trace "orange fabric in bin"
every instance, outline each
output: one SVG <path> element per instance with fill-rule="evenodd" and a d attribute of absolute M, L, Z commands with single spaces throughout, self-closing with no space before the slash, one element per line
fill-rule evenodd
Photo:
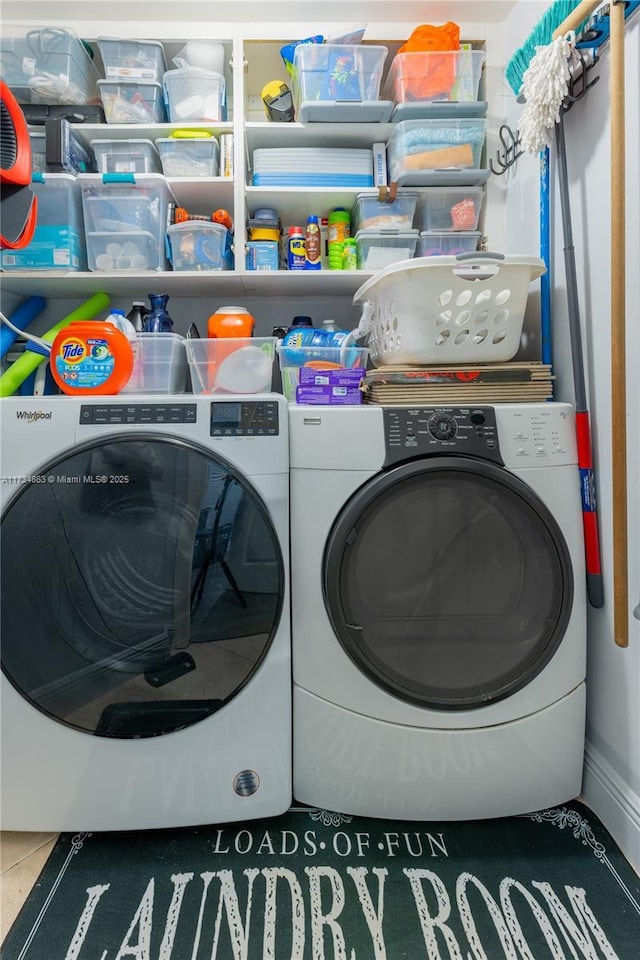
<path fill-rule="evenodd" d="M 430 57 L 428 75 L 424 77 L 410 77 L 405 79 L 405 93 L 408 100 L 424 100 L 433 99 L 440 95 L 448 94 L 456 80 L 454 58 L 446 57 L 441 58 Z M 457 51 L 460 47 L 460 29 L 458 24 L 449 21 L 441 26 L 424 24 L 416 28 L 405 43 L 399 48 L 398 53 Z"/>

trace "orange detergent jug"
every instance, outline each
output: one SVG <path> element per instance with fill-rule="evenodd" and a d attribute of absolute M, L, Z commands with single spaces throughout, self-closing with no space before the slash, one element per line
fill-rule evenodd
<path fill-rule="evenodd" d="M 208 339 L 246 339 L 252 337 L 255 325 L 255 319 L 245 307 L 232 305 L 218 308 L 208 319 L 207 326 Z M 243 345 L 241 341 L 223 345 L 217 344 L 208 351 L 207 376 L 209 388 L 214 387 L 218 369 L 223 360 L 237 349 Z"/>
<path fill-rule="evenodd" d="M 53 378 L 64 393 L 76 395 L 99 394 L 117 394 L 130 380 L 134 362 L 133 348 L 126 335 L 110 322 L 102 321 L 78 321 L 70 324 L 58 333 L 53 342 L 49 361 Z"/>
<path fill-rule="evenodd" d="M 238 306 L 226 306 L 218 308 L 208 319 L 207 328 L 209 338 L 225 337 L 232 337 L 236 338 L 252 336 L 255 324 L 255 319 L 246 308 Z"/>

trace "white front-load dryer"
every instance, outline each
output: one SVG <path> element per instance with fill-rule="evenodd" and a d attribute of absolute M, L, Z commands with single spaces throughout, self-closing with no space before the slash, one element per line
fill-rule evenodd
<path fill-rule="evenodd" d="M 9 398 L 0 401 L 2 466 L 1 503 L 2 674 L 1 679 L 2 758 L 1 811 L 3 829 L 52 831 L 150 829 L 261 818 L 285 812 L 291 801 L 291 658 L 290 654 L 288 421 L 286 403 L 278 394 L 231 397 L 177 396 Z"/>
<path fill-rule="evenodd" d="M 585 716 L 586 608 L 580 485 L 571 405 L 560 403 L 448 408 L 290 406 L 292 625 L 294 692 L 294 796 L 298 801 L 344 813 L 418 820 L 476 819 L 519 814 L 565 802 L 579 794 L 582 780 Z"/>

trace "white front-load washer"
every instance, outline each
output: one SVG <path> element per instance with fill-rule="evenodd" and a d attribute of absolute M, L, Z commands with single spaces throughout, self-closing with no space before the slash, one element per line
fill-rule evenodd
<path fill-rule="evenodd" d="M 290 653 L 288 417 L 283 396 L 265 394 L 249 396 L 177 396 L 9 398 L 0 401 L 2 466 L 1 503 L 2 756 L 1 813 L 3 829 L 72 831 L 160 828 L 261 818 L 285 812 L 291 801 L 291 658 Z"/>
<path fill-rule="evenodd" d="M 455 408 L 290 406 L 292 626 L 294 693 L 294 796 L 298 801 L 343 813 L 416 820 L 480 819 L 525 813 L 573 799 L 581 790 L 585 719 L 586 614 L 580 484 L 571 405 L 548 403 Z"/>

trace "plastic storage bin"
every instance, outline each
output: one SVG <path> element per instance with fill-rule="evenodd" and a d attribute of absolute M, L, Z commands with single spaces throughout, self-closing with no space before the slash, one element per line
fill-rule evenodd
<path fill-rule="evenodd" d="M 512 359 L 519 348 L 530 283 L 545 272 L 544 262 L 537 257 L 510 255 L 472 254 L 462 258 L 450 256 L 417 259 L 392 265 L 367 280 L 354 295 L 353 303 L 364 307 L 359 329 L 366 337 L 373 365 L 504 362 Z"/>
<path fill-rule="evenodd" d="M 386 232 L 380 232 L 359 231 L 355 236 L 357 247 L 357 258 L 358 268 L 370 271 L 376 271 L 400 260 L 405 260 L 414 256 L 419 234 L 417 230 L 403 231 L 404 232 L 390 230 Z"/>
<path fill-rule="evenodd" d="M 483 147 L 486 135 L 487 121 L 483 119 L 446 119 L 428 120 L 403 120 L 397 123 L 387 144 L 387 152 L 389 179 L 400 183 L 407 180 L 415 184 L 418 180 L 428 184 L 430 174 L 439 170 L 471 170 L 480 168 Z"/>
<path fill-rule="evenodd" d="M 337 102 L 378 101 L 384 63 L 388 52 L 386 47 L 370 45 L 314 44 L 299 44 L 294 51 L 292 82 L 292 93 L 296 114 L 305 101 L 333 101 Z"/>
<path fill-rule="evenodd" d="M 384 95 L 397 103 L 421 101 L 474 101 L 478 99 L 479 86 L 485 55 L 483 51 L 459 50 L 438 52 L 407 52 L 397 54 L 391 63 L 383 91 Z"/>
<path fill-rule="evenodd" d="M 388 203 L 380 201 L 377 192 L 372 194 L 363 193 L 357 195 L 352 214 L 352 231 L 354 235 L 360 231 L 371 231 L 376 232 L 390 228 L 402 231 L 412 230 L 418 198 L 418 193 L 399 193 L 394 201 Z"/>
<path fill-rule="evenodd" d="M 127 180 L 111 180 L 109 175 L 86 175 L 78 176 L 81 187 L 89 270 L 161 270 L 166 268 L 165 244 L 168 204 L 176 201 L 164 176 L 149 174 L 129 174 Z"/>
<path fill-rule="evenodd" d="M 82 42 L 72 30 L 55 27 L 38 27 L 3 24 L 0 40 L 0 73 L 19 101 L 24 103 L 69 104 L 84 104 L 97 98 L 98 71 Z"/>
<path fill-rule="evenodd" d="M 421 231 L 419 237 L 415 252 L 416 257 L 447 255 L 457 255 L 476 251 L 481 236 L 480 232 L 459 233 L 447 232 Z"/>
<path fill-rule="evenodd" d="M 217 122 L 223 120 L 223 106 L 225 102 L 225 79 L 222 74 L 197 68 L 185 67 L 165 72 L 163 79 L 164 94 L 169 122 Z"/>
<path fill-rule="evenodd" d="M 0 265 L 4 271 L 30 270 L 77 271 L 86 269 L 86 260 L 80 191 L 77 179 L 70 174 L 36 173 L 31 187 L 37 199 L 38 208 L 36 229 L 31 243 L 23 249 L 0 251 Z"/>
<path fill-rule="evenodd" d="M 226 393 L 236 394 L 265 392 L 271 389 L 276 341 L 275 337 L 261 338 L 237 338 L 191 339 L 184 342 L 190 371 L 193 393 Z"/>
<path fill-rule="evenodd" d="M 170 257 L 174 271 L 218 271 L 230 269 L 231 261 L 228 229 L 222 225 L 209 221 L 189 220 L 167 226 L 167 235 L 170 246 Z"/>
<path fill-rule="evenodd" d="M 163 46 L 161 42 L 149 40 L 134 40 L 103 37 L 98 37 L 97 43 L 104 65 L 104 71 L 106 79 L 144 80 L 156 82 L 161 82 L 163 74 L 166 69 L 166 64 Z"/>
<path fill-rule="evenodd" d="M 164 175 L 168 177 L 185 177 L 189 178 L 206 177 L 215 177 L 219 175 L 219 141 L 214 137 L 184 138 L 174 138 L 170 137 L 156 139 L 156 147 L 159 153 Z"/>
<path fill-rule="evenodd" d="M 363 402 L 360 384 L 365 374 L 369 353 L 369 348 L 358 346 L 334 347 L 310 346 L 295 347 L 278 345 L 278 352 L 283 391 L 284 396 L 291 402 L 315 404 L 350 404 Z M 327 361 L 340 367 L 324 368 L 313 366 L 314 362 L 326 363 Z"/>
<path fill-rule="evenodd" d="M 161 83 L 149 81 L 113 80 L 100 80 L 98 83 L 99 93 L 104 108 L 106 123 L 152 124 L 165 122 L 166 118 Z"/>
<path fill-rule="evenodd" d="M 144 139 L 118 140 L 97 139 L 90 142 L 95 154 L 97 170 L 100 173 L 162 173 L 162 167 L 159 155 L 152 141 Z"/>
<path fill-rule="evenodd" d="M 416 227 L 421 231 L 454 231 L 459 230 L 476 231 L 484 197 L 483 187 L 430 187 L 421 194 L 416 215 Z"/>
<path fill-rule="evenodd" d="M 173 333 L 140 333 L 134 345 L 134 364 L 132 374 L 126 386 L 122 389 L 121 393 L 145 393 L 178 394 L 183 393 L 186 387 L 187 363 L 183 337 Z"/>

